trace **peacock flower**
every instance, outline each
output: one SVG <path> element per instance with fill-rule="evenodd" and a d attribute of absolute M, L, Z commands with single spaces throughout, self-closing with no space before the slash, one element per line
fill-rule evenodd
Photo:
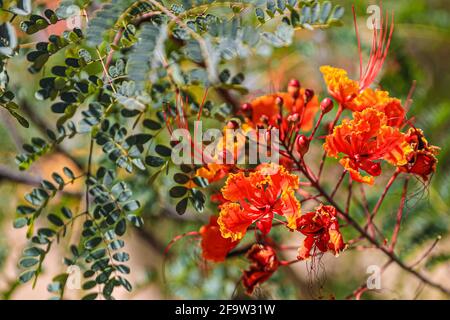
<path fill-rule="evenodd" d="M 231 239 L 222 237 L 219 227 L 217 223 L 217 216 L 211 216 L 210 219 L 209 224 L 202 226 L 199 232 L 201 237 L 202 256 L 205 260 L 209 260 L 215 262 L 220 262 L 224 261 L 227 255 L 238 243 L 238 241 L 232 241 Z"/>
<path fill-rule="evenodd" d="M 304 88 L 299 88 L 294 92 L 280 92 L 259 97 L 251 101 L 248 105 L 251 109 L 246 120 L 252 127 L 263 126 L 271 126 L 279 128 L 280 126 L 287 126 L 287 117 L 282 117 L 280 125 L 280 107 L 277 103 L 277 99 L 281 98 L 283 111 L 287 111 L 288 115 L 294 115 L 296 114 L 301 123 L 299 123 L 299 130 L 308 131 L 312 129 L 314 117 L 319 109 L 319 104 L 317 96 L 308 97 Z"/>
<path fill-rule="evenodd" d="M 333 133 L 327 136 L 324 144 L 324 148 L 328 156 L 338 158 L 341 153 L 345 155 L 339 161 L 350 174 L 353 180 L 369 184 L 373 184 L 375 176 L 381 175 L 381 164 L 376 160 L 385 160 L 395 166 L 402 166 L 407 164 L 407 156 L 413 149 L 407 142 L 404 134 L 400 132 L 398 128 L 392 127 L 387 124 L 388 120 L 385 114 L 373 108 L 368 108 L 360 112 L 354 112 L 352 120 L 344 119 L 342 124 L 334 128 Z M 367 172 L 369 176 L 363 176 L 360 172 L 360 170 Z"/>
<path fill-rule="evenodd" d="M 207 179 L 209 183 L 213 183 L 222 179 L 230 173 L 236 166 L 232 164 L 225 164 L 227 157 L 227 153 L 233 155 L 232 162 L 234 163 L 238 163 L 238 157 L 242 157 L 245 153 L 246 133 L 253 128 L 244 123 L 234 137 L 227 137 L 227 129 L 234 129 L 238 126 L 238 125 L 231 121 L 228 123 L 233 125 L 233 128 L 231 128 L 227 125 L 223 130 L 223 136 L 218 139 L 214 146 L 213 155 L 209 156 L 210 163 L 205 164 L 196 171 L 196 176 Z"/>
<path fill-rule="evenodd" d="M 230 238 L 233 240 L 238 240 L 242 238 L 251 224 L 256 223 L 256 227 L 264 234 L 269 233 L 272 225 L 272 221 L 275 214 L 286 217 L 287 223 L 287 227 L 291 229 L 296 229 L 296 220 L 301 214 L 300 203 L 296 198 L 294 192 L 299 186 L 298 176 L 288 173 L 284 167 L 274 164 L 263 164 L 258 166 L 257 170 L 247 175 L 242 172 L 235 174 L 230 174 L 225 185 L 222 189 L 222 195 L 228 201 L 222 205 L 218 221 L 221 233 L 224 238 Z"/>
<path fill-rule="evenodd" d="M 362 111 L 367 108 L 370 107 L 374 108 L 382 112 L 386 115 L 387 119 L 387 125 L 394 127 L 400 127 L 404 121 L 406 111 L 403 107 L 400 100 L 396 98 L 390 97 L 387 91 L 378 90 L 374 90 L 370 88 L 366 88 L 366 89 L 346 104 L 347 108 L 353 111 Z"/>
<path fill-rule="evenodd" d="M 316 249 L 324 253 L 328 251 L 332 252 L 336 257 L 345 247 L 343 238 L 339 230 L 339 225 L 336 210 L 333 206 L 327 206 L 321 205 L 312 212 L 307 213 L 298 218 L 297 226 L 297 230 L 306 236 L 302 245 L 299 249 L 298 254 L 298 260 L 304 260 L 316 254 Z"/>
<path fill-rule="evenodd" d="M 354 99 L 359 93 L 359 86 L 358 82 L 349 78 L 347 72 L 342 69 L 329 66 L 323 66 L 319 68 L 323 75 L 329 94 L 341 105 L 345 107 L 347 103 Z"/>
<path fill-rule="evenodd" d="M 254 244 L 251 248 L 247 253 L 246 257 L 252 262 L 249 269 L 244 271 L 242 279 L 243 284 L 246 289 L 247 294 L 252 294 L 256 286 L 268 280 L 271 276 L 278 268 L 280 264 L 275 252 L 275 251 L 271 246 L 259 244 Z"/>
<path fill-rule="evenodd" d="M 361 47 L 354 8 L 353 11 L 355 30 L 358 44 L 359 60 L 359 71 L 360 75 L 358 81 L 350 79 L 346 71 L 342 69 L 329 66 L 322 66 L 320 69 L 323 75 L 329 94 L 344 108 L 348 108 L 354 111 L 362 111 L 353 109 L 350 102 L 366 90 L 374 81 L 381 70 L 388 52 L 394 28 L 394 17 L 392 16 L 389 32 L 388 27 L 389 19 L 386 19 L 381 15 L 379 31 L 374 25 L 373 31 L 372 46 L 368 62 L 365 68 L 363 67 Z"/>
<path fill-rule="evenodd" d="M 425 181 L 427 181 L 429 176 L 436 171 L 436 165 L 438 161 L 436 156 L 439 152 L 440 148 L 429 144 L 425 138 L 422 129 L 410 128 L 406 134 L 406 141 L 411 147 L 413 151 L 409 154 L 407 159 L 408 161 L 407 163 L 399 168 L 401 171 L 409 173 L 418 175 Z"/>

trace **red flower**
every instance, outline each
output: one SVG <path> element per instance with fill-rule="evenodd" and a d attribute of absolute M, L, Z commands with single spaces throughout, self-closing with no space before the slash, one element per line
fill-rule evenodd
<path fill-rule="evenodd" d="M 425 181 L 427 181 L 429 176 L 436 171 L 436 167 L 437 161 L 436 155 L 438 154 L 440 149 L 437 147 L 429 144 L 425 138 L 422 130 L 414 128 L 410 128 L 406 134 L 406 140 L 408 144 L 412 147 L 413 151 L 409 154 L 407 160 L 409 161 L 404 166 L 398 167 L 401 171 L 418 175 Z"/>
<path fill-rule="evenodd" d="M 202 257 L 207 260 L 215 262 L 219 262 L 224 261 L 227 255 L 240 241 L 232 241 L 231 239 L 222 237 L 219 227 L 217 223 L 217 216 L 211 216 L 210 219 L 209 224 L 202 226 L 199 232 L 201 236 Z"/>
<path fill-rule="evenodd" d="M 297 225 L 298 225 L 297 230 L 306 236 L 304 240 L 303 246 L 299 248 L 298 255 L 298 260 L 303 260 L 315 255 L 316 248 L 323 252 L 331 251 L 337 256 L 345 247 L 342 236 L 339 230 L 339 225 L 336 215 L 336 209 L 332 206 L 328 206 L 320 205 L 315 211 L 307 213 L 298 218 Z"/>
<path fill-rule="evenodd" d="M 334 128 L 333 133 L 327 136 L 324 148 L 329 156 L 337 158 L 341 152 L 346 155 L 339 161 L 350 174 L 353 180 L 370 184 L 374 183 L 374 176 L 381 175 L 381 167 L 380 163 L 374 161 L 383 159 L 396 166 L 401 166 L 406 164 L 407 160 L 406 156 L 412 151 L 411 146 L 406 142 L 404 134 L 400 132 L 398 128 L 392 127 L 387 125 L 387 118 L 384 113 L 372 108 L 368 108 L 360 112 L 353 112 L 353 120 L 349 120 L 345 119 L 342 124 Z M 362 176 L 359 170 L 367 172 L 370 176 Z"/>
<path fill-rule="evenodd" d="M 222 194 L 228 202 L 222 205 L 218 222 L 223 237 L 238 240 L 244 236 L 249 226 L 256 222 L 256 225 L 262 233 L 266 234 L 270 231 L 274 214 L 277 214 L 285 217 L 287 221 L 287 226 L 292 229 L 296 229 L 296 220 L 300 215 L 300 203 L 295 197 L 294 192 L 299 186 L 298 177 L 287 172 L 284 167 L 273 164 L 266 164 L 258 166 L 257 171 L 251 173 L 247 176 L 242 172 L 235 174 L 231 174 L 222 190 Z"/>
<path fill-rule="evenodd" d="M 244 271 L 242 281 L 247 293 L 252 294 L 256 285 L 260 284 L 268 280 L 274 272 L 278 269 L 279 265 L 279 261 L 277 258 L 275 251 L 271 246 L 259 244 L 255 244 L 247 253 L 247 257 L 252 263 L 249 269 Z"/>

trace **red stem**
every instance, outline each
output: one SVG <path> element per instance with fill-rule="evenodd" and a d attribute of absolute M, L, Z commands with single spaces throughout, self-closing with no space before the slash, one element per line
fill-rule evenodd
<path fill-rule="evenodd" d="M 400 229 L 403 213 L 406 197 L 409 179 L 405 179 L 403 190 L 401 198 L 400 205 L 397 212 L 396 224 L 393 232 L 390 249 L 393 252 L 395 246 L 397 242 L 397 239 Z"/>

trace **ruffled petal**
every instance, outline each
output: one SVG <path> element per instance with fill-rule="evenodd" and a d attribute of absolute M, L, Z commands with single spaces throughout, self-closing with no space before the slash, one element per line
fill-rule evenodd
<path fill-rule="evenodd" d="M 237 241 L 233 241 L 229 238 L 222 237 L 217 220 L 218 219 L 215 215 L 210 218 L 209 224 L 201 227 L 200 231 L 201 239 L 202 257 L 207 260 L 215 262 L 219 262 L 224 261 L 229 251 L 233 249 L 239 242 Z"/>
<path fill-rule="evenodd" d="M 217 222 L 219 226 L 222 237 L 226 238 L 230 238 L 235 241 L 243 238 L 248 228 L 253 222 L 253 217 L 251 217 L 242 210 L 239 204 L 235 203 L 225 203 L 221 208 L 220 214 Z"/>

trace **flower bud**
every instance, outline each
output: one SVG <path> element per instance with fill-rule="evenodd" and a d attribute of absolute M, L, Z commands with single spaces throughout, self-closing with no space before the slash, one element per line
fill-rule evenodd
<path fill-rule="evenodd" d="M 266 115 L 262 115 L 259 120 L 260 120 L 260 122 L 264 124 L 268 124 L 269 120 L 268 116 Z"/>
<path fill-rule="evenodd" d="M 289 122 L 293 122 L 294 123 L 298 121 L 299 119 L 299 114 L 297 113 L 293 113 L 295 114 L 292 114 L 287 117 L 287 121 Z"/>
<path fill-rule="evenodd" d="M 305 101 L 306 99 L 305 103 L 308 103 L 314 96 L 314 91 L 311 89 L 305 89 Z"/>
<path fill-rule="evenodd" d="M 331 111 L 334 105 L 332 100 L 330 98 L 326 98 L 321 101 L 320 105 L 322 112 L 323 113 L 325 114 Z"/>
<path fill-rule="evenodd" d="M 226 124 L 227 129 L 230 129 L 234 130 L 238 128 L 239 128 L 239 126 L 238 122 L 234 120 L 230 120 L 229 122 L 228 120 L 227 126 Z"/>
<path fill-rule="evenodd" d="M 297 98 L 299 94 L 299 90 L 301 86 L 300 82 L 296 79 L 291 79 L 288 84 L 288 93 L 295 99 Z"/>
<path fill-rule="evenodd" d="M 302 156 L 307 153 L 309 149 L 310 141 L 305 135 L 298 135 L 296 139 L 296 146 L 297 150 Z"/>
<path fill-rule="evenodd" d="M 249 115 L 251 114 L 252 110 L 252 105 L 249 103 L 245 103 L 241 106 L 241 110 L 244 114 Z"/>
<path fill-rule="evenodd" d="M 284 105 L 283 104 L 284 102 L 282 97 L 278 96 L 277 96 L 275 100 L 276 105 L 280 107 Z"/>

